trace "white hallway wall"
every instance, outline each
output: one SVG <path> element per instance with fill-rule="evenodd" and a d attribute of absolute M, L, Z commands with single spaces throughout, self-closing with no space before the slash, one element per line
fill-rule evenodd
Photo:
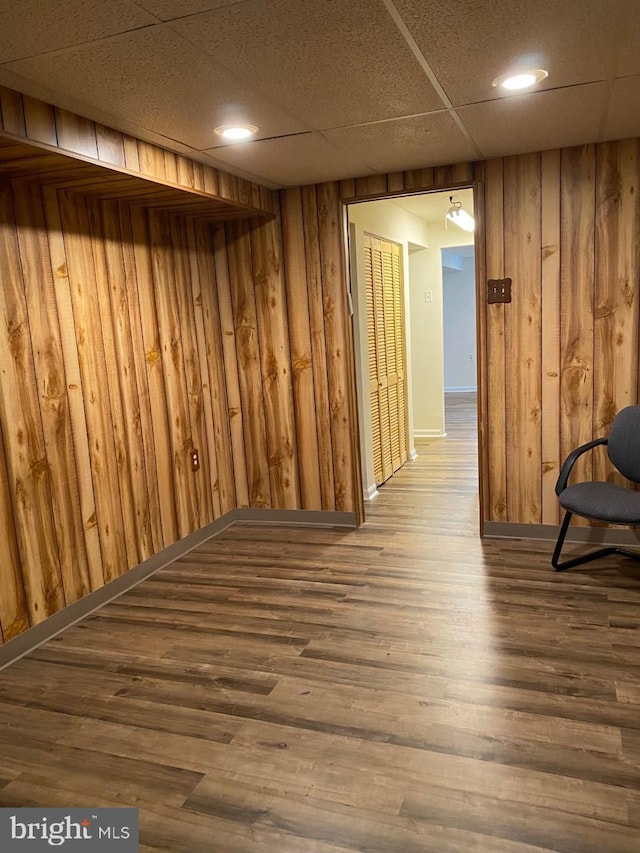
<path fill-rule="evenodd" d="M 452 225 L 447 230 L 442 220 L 428 222 L 428 248 L 411 254 L 412 273 L 410 278 L 411 354 L 413 369 L 413 437 L 445 435 L 444 407 L 444 350 L 442 249 L 467 245 L 473 241 L 473 236 Z M 426 301 L 425 292 L 432 292 L 432 301 Z"/>
<path fill-rule="evenodd" d="M 444 381 L 445 391 L 454 390 L 477 390 L 476 351 L 475 263 L 473 257 L 465 257 L 460 259 L 462 267 L 461 271 L 443 269 L 443 318 L 444 340 Z"/>

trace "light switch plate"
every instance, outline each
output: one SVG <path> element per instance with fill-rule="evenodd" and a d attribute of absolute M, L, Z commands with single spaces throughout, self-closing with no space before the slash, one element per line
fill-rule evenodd
<path fill-rule="evenodd" d="M 506 278 L 504 279 L 489 279 L 487 283 L 488 285 L 488 304 L 499 303 L 511 303 L 511 292 L 512 278 Z"/>

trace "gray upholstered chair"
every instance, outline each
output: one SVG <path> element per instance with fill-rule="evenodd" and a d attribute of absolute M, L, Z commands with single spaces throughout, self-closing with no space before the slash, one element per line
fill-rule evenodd
<path fill-rule="evenodd" d="M 609 458 L 615 467 L 628 479 L 640 484 L 640 405 L 625 407 L 616 415 L 608 436 L 591 441 L 575 449 L 563 463 L 555 489 L 561 505 L 566 510 L 551 562 L 555 570 L 564 570 L 615 553 L 619 553 L 640 561 L 640 553 L 617 547 L 608 547 L 591 552 L 583 556 L 560 562 L 560 555 L 572 514 L 613 524 L 633 525 L 640 524 L 640 493 L 629 487 L 606 482 L 582 482 L 568 486 L 569 475 L 576 461 L 582 454 L 599 445 L 606 445 Z"/>

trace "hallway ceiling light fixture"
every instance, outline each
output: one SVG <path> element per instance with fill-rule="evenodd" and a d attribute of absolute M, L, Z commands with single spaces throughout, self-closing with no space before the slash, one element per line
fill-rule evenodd
<path fill-rule="evenodd" d="M 449 221 L 463 230 L 469 232 L 475 231 L 475 221 L 473 217 L 462 208 L 462 202 L 454 201 L 454 197 L 450 195 L 449 199 L 451 206 L 445 216 L 445 229 Z"/>
<path fill-rule="evenodd" d="M 530 87 L 542 81 L 548 76 L 548 72 L 543 69 L 524 69 L 516 73 L 510 72 L 498 77 L 492 81 L 492 87 L 500 87 L 509 91 L 519 91 Z"/>
<path fill-rule="evenodd" d="M 225 125 L 214 128 L 214 132 L 226 140 L 235 142 L 248 140 L 258 132 L 258 127 L 251 125 Z"/>

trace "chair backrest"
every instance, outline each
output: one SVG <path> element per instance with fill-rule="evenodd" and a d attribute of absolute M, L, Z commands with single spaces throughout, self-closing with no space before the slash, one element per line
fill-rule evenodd
<path fill-rule="evenodd" d="M 618 470 L 626 477 L 636 483 L 640 483 L 640 405 L 624 407 L 615 417 L 608 438 L 607 448 L 609 457 Z"/>

